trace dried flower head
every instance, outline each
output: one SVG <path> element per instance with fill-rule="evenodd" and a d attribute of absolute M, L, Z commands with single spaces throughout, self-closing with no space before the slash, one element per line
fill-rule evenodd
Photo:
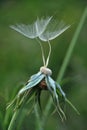
<path fill-rule="evenodd" d="M 32 25 L 16 24 L 18 25 L 14 26 L 15 25 L 9 26 L 13 29 L 27 37 L 32 39 L 35 38 L 37 40 L 41 47 L 42 53 L 43 65 L 40 69 L 40 71 L 36 74 L 32 75 L 27 83 L 18 93 L 15 99 L 9 106 L 12 106 L 10 105 L 15 104 L 15 109 L 17 109 L 24 105 L 25 104 L 30 102 L 31 98 L 35 98 L 35 101 L 38 101 L 40 107 L 41 107 L 40 98 L 40 97 L 42 90 L 48 90 L 50 93 L 52 97 L 55 107 L 59 114 L 62 120 L 64 116 L 65 120 L 66 118 L 65 114 L 60 105 L 60 101 L 67 102 L 72 106 L 74 110 L 78 113 L 77 109 L 76 109 L 66 97 L 66 95 L 59 84 L 52 79 L 51 74 L 52 76 L 52 71 L 48 68 L 47 67 L 48 65 L 51 52 L 51 46 L 50 41 L 54 39 L 61 34 L 71 26 L 69 25 L 65 26 L 64 22 L 58 22 L 58 24 L 55 24 L 52 20 L 52 17 L 48 17 L 45 19 L 38 20 L 40 19 L 37 19 Z M 49 50 L 48 54 L 47 59 L 45 59 L 43 47 L 41 41 L 47 42 L 49 46 Z M 51 20 L 52 21 L 52 25 L 51 22 Z M 53 27 L 54 26 L 56 27 Z"/>

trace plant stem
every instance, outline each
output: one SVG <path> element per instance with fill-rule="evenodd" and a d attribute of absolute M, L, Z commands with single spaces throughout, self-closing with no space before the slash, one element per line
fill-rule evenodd
<path fill-rule="evenodd" d="M 8 128 L 8 130 L 16 130 L 17 122 L 18 120 L 17 119 L 20 112 L 20 109 L 17 109 L 14 113 L 14 114 L 11 120 L 10 124 Z"/>
<path fill-rule="evenodd" d="M 37 104 L 36 103 L 35 108 L 36 122 L 36 130 L 44 130 L 45 125 L 47 120 L 47 116 L 49 112 L 50 106 L 50 105 L 52 102 L 52 98 L 50 96 L 48 104 L 46 106 L 44 115 L 41 117 L 40 116 L 38 110 Z"/>
<path fill-rule="evenodd" d="M 70 58 L 74 49 L 76 43 L 79 35 L 83 26 L 87 16 L 87 7 L 86 7 L 80 21 L 76 30 L 70 44 L 66 54 L 62 65 L 58 74 L 57 78 L 57 82 L 60 82 L 63 77 L 68 64 L 70 60 Z"/>
<path fill-rule="evenodd" d="M 42 117 L 41 119 L 38 111 L 37 103 L 36 105 L 35 103 L 35 107 L 34 111 L 35 109 L 36 121 L 36 130 L 43 130 Z"/>
<path fill-rule="evenodd" d="M 76 43 L 79 35 L 83 26 L 87 16 L 87 6 L 84 11 L 78 26 L 72 39 L 68 49 L 65 56 L 64 60 L 61 67 L 57 77 L 57 80 L 55 81 L 60 82 L 61 81 L 63 77 L 68 64 L 73 51 Z M 42 123 L 43 123 L 44 126 L 45 124 L 47 118 L 45 117 L 48 115 L 49 109 L 48 111 L 47 106 L 50 110 L 52 103 L 52 101 L 50 97 L 49 99 L 47 105 L 45 109 L 44 113 L 46 113 L 44 118 L 45 118 Z M 49 108 L 48 106 L 49 103 Z"/>

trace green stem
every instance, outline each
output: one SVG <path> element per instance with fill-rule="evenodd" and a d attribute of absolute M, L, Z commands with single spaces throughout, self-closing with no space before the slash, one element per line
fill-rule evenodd
<path fill-rule="evenodd" d="M 44 115 L 41 117 L 40 116 L 38 110 L 37 104 L 36 103 L 35 108 L 36 122 L 36 130 L 44 130 L 45 125 L 47 120 L 47 116 L 49 112 L 50 106 L 50 105 L 52 102 L 52 98 L 50 96 L 48 104 L 46 106 Z"/>
<path fill-rule="evenodd" d="M 35 103 L 35 107 L 34 111 L 35 109 L 36 121 L 36 130 L 43 130 L 43 128 L 42 117 L 41 119 L 38 111 L 37 103 L 36 105 Z"/>
<path fill-rule="evenodd" d="M 63 62 L 63 63 L 58 74 L 57 78 L 57 82 L 60 82 L 63 77 L 68 64 L 70 60 L 70 58 L 74 49 L 76 43 L 82 28 L 86 19 L 87 15 L 87 7 L 86 7 L 80 21 L 76 30 L 70 44 L 64 59 Z"/>
<path fill-rule="evenodd" d="M 18 122 L 17 118 L 18 120 L 18 116 L 20 112 L 20 109 L 17 109 L 14 113 L 14 114 L 11 120 L 10 124 L 8 128 L 8 130 L 16 130 L 16 127 Z"/>
<path fill-rule="evenodd" d="M 87 16 L 87 6 L 84 11 L 78 26 L 72 39 L 66 54 L 62 65 L 58 75 L 57 78 L 57 80 L 55 81 L 60 82 L 61 81 L 63 77 L 68 64 L 73 51 L 76 43 L 79 35 L 83 26 Z M 52 103 L 52 102 L 50 98 L 49 99 L 47 105 L 48 106 L 49 103 L 49 107 L 48 107 L 50 110 Z M 49 115 L 48 114 L 48 112 L 47 106 L 45 110 L 44 113 L 46 113 L 45 116 Z M 44 116 L 45 119 L 44 119 L 42 123 L 45 125 L 45 122 L 43 122 L 47 120 L 44 120 L 47 118 L 45 117 Z"/>
<path fill-rule="evenodd" d="M 17 124 L 19 121 L 20 116 L 21 115 L 21 122 L 22 122 L 23 117 L 24 119 L 24 113 L 23 113 L 22 112 L 24 106 L 25 106 L 27 101 L 28 101 L 28 99 L 32 97 L 34 93 L 34 90 L 30 89 L 32 90 L 26 92 L 26 94 L 25 92 L 23 96 L 20 100 L 20 96 L 17 100 L 17 105 L 16 103 L 17 107 L 16 110 L 15 110 L 9 125 L 8 128 L 8 130 L 17 130 L 18 127 L 19 127 L 20 127 L 20 123 L 19 126 L 17 126 Z M 21 112 L 22 114 L 22 116 L 21 114 Z M 16 128 L 16 127 L 17 127 L 17 128 Z"/>
<path fill-rule="evenodd" d="M 47 104 L 45 109 L 43 119 L 42 117 L 43 128 L 46 124 L 47 120 L 50 108 L 51 108 L 52 102 L 52 97 L 50 96 Z"/>

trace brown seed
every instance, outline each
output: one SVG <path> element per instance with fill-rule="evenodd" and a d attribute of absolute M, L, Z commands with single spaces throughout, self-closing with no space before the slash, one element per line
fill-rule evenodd
<path fill-rule="evenodd" d="M 45 80 L 44 79 L 39 83 L 39 87 L 44 90 L 47 90 L 47 86 Z"/>

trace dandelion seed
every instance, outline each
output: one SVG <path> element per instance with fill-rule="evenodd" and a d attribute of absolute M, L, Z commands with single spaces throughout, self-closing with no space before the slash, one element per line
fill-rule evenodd
<path fill-rule="evenodd" d="M 26 37 L 32 39 L 36 38 L 43 33 L 46 28 L 46 27 L 49 23 L 52 17 L 48 17 L 45 19 L 42 18 L 42 19 L 37 18 L 37 19 L 33 24 L 29 25 L 21 24 L 11 25 L 10 27 L 16 31 L 20 33 Z"/>
<path fill-rule="evenodd" d="M 39 36 L 40 40 L 45 41 L 46 42 L 54 39 L 60 35 L 70 27 L 70 25 L 65 25 L 65 23 L 63 21 L 58 22 L 57 23 L 53 20 L 51 20 L 46 29 L 46 30 Z M 51 22 L 51 21 L 53 21 Z M 50 24 L 50 23 L 52 23 Z"/>

